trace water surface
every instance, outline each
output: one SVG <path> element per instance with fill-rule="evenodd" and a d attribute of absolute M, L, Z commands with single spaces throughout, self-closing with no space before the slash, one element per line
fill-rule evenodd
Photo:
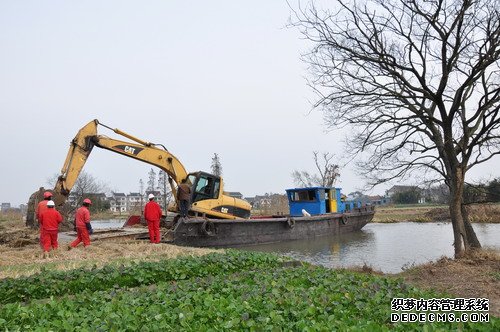
<path fill-rule="evenodd" d="M 120 228 L 124 225 L 127 220 L 125 219 L 110 219 L 108 220 L 91 220 L 92 227 L 95 229 L 111 229 Z"/>
<path fill-rule="evenodd" d="M 310 239 L 241 247 L 247 250 L 282 253 L 292 258 L 330 267 L 343 267 L 368 265 L 375 269 L 388 273 L 394 273 L 401 272 L 404 267 L 436 260 L 443 256 L 454 257 L 452 223 L 425 223 L 403 222 L 389 224 L 369 223 L 361 231 L 332 237 L 318 237 Z M 500 224 L 472 224 L 483 247 L 489 247 L 500 251 Z"/>

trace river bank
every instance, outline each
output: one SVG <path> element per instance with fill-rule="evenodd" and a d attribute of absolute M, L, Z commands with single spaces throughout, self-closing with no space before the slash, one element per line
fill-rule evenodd
<path fill-rule="evenodd" d="M 358 331 L 467 330 L 496 331 L 500 328 L 500 319 L 493 316 L 497 309 L 490 310 L 489 322 L 477 323 L 437 322 L 413 323 L 391 322 L 391 314 L 397 310 L 390 307 L 394 298 L 436 299 L 452 297 L 452 293 L 414 287 L 399 276 L 381 275 L 365 267 L 359 271 L 347 270 L 333 270 L 268 254 L 231 250 L 203 255 L 151 261 L 131 260 L 107 264 L 101 267 L 79 268 L 63 271 L 47 267 L 39 274 L 11 279 L 0 279 L 0 292 L 4 295 L 0 300 L 0 330 L 66 330 L 78 327 L 85 330 L 185 330 L 354 330 Z M 56 256 L 48 261 L 62 259 Z M 94 250 L 98 243 L 87 250 Z"/>
<path fill-rule="evenodd" d="M 406 282 L 422 289 L 435 290 L 442 293 L 448 293 L 458 298 L 488 298 L 490 302 L 491 312 L 495 316 L 500 317 L 500 253 L 488 250 L 482 250 L 473 252 L 466 257 L 460 259 L 442 258 L 438 261 L 412 267 L 396 275 L 403 278 Z"/>
<path fill-rule="evenodd" d="M 67 252 L 64 241 L 60 249 L 51 253 L 51 257 L 43 260 L 38 243 L 38 232 L 27 228 L 15 221 L 0 224 L 0 237 L 4 238 L 4 242 L 0 247 L 0 278 L 10 277 L 15 278 L 33 275 L 45 270 L 57 271 L 84 268 L 98 268 L 109 265 L 114 266 L 122 264 L 130 264 L 138 262 L 146 262 L 190 256 L 189 257 L 201 256 L 214 252 L 225 252 L 220 250 L 172 246 L 168 244 L 152 245 L 145 241 L 123 240 L 94 241 L 91 247 L 84 249 L 80 247 Z M 403 278 L 407 284 L 424 289 L 431 289 L 441 292 L 447 292 L 456 297 L 484 297 L 490 299 L 492 311 L 495 315 L 500 316 L 500 256 L 497 252 L 485 251 L 460 260 L 442 258 L 436 262 L 407 268 L 400 274 L 374 272 L 388 278 Z M 352 268 L 355 270 L 374 274 L 373 270 L 365 264 L 364 268 Z"/>
<path fill-rule="evenodd" d="M 79 248 L 69 251 L 65 250 L 65 246 L 61 243 L 61 249 L 52 253 L 50 258 L 43 260 L 38 243 L 38 232 L 24 227 L 23 222 L 15 221 L 0 222 L 0 238 L 3 243 L 0 247 L 0 279 L 9 277 L 17 279 L 35 275 L 40 272 L 51 271 L 63 271 L 79 269 L 97 269 L 105 267 L 114 267 L 127 266 L 139 263 L 155 262 L 185 257 L 193 257 L 204 256 L 213 252 L 224 253 L 224 250 L 216 250 L 195 248 L 179 247 L 167 244 L 152 245 L 144 241 L 121 240 L 105 241 L 96 241 L 87 249 Z M 490 302 L 491 314 L 500 317 L 500 259 L 498 253 L 486 251 L 460 260 L 443 258 L 433 263 L 407 267 L 400 273 L 380 273 L 366 265 L 362 267 L 346 269 L 326 269 L 335 275 L 347 277 L 353 270 L 371 276 L 378 276 L 392 280 L 402 279 L 406 287 L 412 287 L 454 297 L 468 298 L 475 297 L 489 298 Z M 353 286 L 352 292 L 357 292 L 356 288 L 361 286 Z"/>
<path fill-rule="evenodd" d="M 387 223 L 413 221 L 414 222 L 436 222 L 449 221 L 450 217 L 448 207 L 444 205 L 393 205 L 389 206 L 377 206 L 373 221 L 379 223 Z M 469 205 L 467 208 L 469 212 L 469 218 L 472 223 L 500 223 L 500 204 L 496 203 L 491 203 L 487 204 L 481 204 Z"/>

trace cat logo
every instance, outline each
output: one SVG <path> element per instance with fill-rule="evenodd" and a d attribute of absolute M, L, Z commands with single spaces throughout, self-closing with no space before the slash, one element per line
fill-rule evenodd
<path fill-rule="evenodd" d="M 135 148 L 129 147 L 130 146 L 125 146 L 124 151 L 131 154 L 134 154 Z"/>
<path fill-rule="evenodd" d="M 121 152 L 124 152 L 128 154 L 136 156 L 137 155 L 144 149 L 140 147 L 134 147 L 126 145 L 117 145 L 112 148 Z"/>

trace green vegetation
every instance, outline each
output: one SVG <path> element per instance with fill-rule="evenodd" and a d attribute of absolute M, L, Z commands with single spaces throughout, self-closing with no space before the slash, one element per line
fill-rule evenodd
<path fill-rule="evenodd" d="M 88 270 L 81 269 L 64 272 L 45 271 L 35 276 L 0 280 L 0 293 L 4 304 L 0 306 L 0 330 L 128 330 L 132 331 L 165 330 L 208 331 L 229 330 L 317 331 L 346 330 L 384 331 L 393 330 L 448 330 L 455 329 L 489 331 L 500 328 L 500 320 L 490 317 L 490 323 L 481 324 L 443 323 L 410 324 L 406 323 L 390 324 L 390 304 L 393 297 L 431 298 L 443 296 L 411 287 L 399 280 L 352 272 L 334 270 L 292 262 L 287 262 L 277 256 L 250 252 L 229 251 L 225 254 L 216 253 L 204 256 L 161 261 L 154 263 L 139 263 L 124 267 L 104 268 Z"/>
<path fill-rule="evenodd" d="M 233 273 L 241 269 L 260 268 L 275 268 L 281 264 L 281 260 L 276 256 L 261 254 L 253 255 L 251 260 L 244 255 L 238 255 L 233 252 L 233 254 L 223 255 L 207 255 L 195 258 L 191 257 L 185 257 L 174 260 L 165 260 L 158 262 L 132 262 L 128 265 L 109 265 L 102 268 L 88 269 L 77 269 L 69 271 L 51 271 L 45 270 L 40 273 L 31 276 L 18 278 L 5 278 L 0 283 L 0 304 L 46 298 L 66 294 L 76 294 L 86 291 L 93 291 L 112 289 L 116 286 L 123 287 L 135 287 L 153 284 L 159 282 L 177 280 L 183 280 L 188 278 L 203 277 L 214 274 L 221 274 Z"/>

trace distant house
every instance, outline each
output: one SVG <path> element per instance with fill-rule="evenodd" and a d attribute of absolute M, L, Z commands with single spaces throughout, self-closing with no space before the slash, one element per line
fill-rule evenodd
<path fill-rule="evenodd" d="M 10 209 L 11 209 L 11 203 L 5 202 L 7 203 L 1 203 L 0 206 L 0 211 L 4 211 L 4 212 Z"/>
<path fill-rule="evenodd" d="M 395 185 L 386 191 L 386 195 L 387 197 L 391 197 L 395 194 L 409 191 L 420 190 L 417 186 L 411 186 L 399 185 Z"/>
<path fill-rule="evenodd" d="M 143 196 L 139 193 L 133 193 L 131 192 L 127 197 L 127 210 L 131 212 L 134 211 L 138 212 L 142 211 L 142 204 L 143 206 L 145 200 Z"/>
<path fill-rule="evenodd" d="M 127 198 L 125 194 L 123 193 L 115 193 L 113 192 L 110 199 L 110 210 L 114 213 L 123 213 L 127 212 Z"/>
<path fill-rule="evenodd" d="M 69 205 L 73 207 L 77 207 L 82 203 L 82 199 L 87 198 L 91 199 L 91 200 L 95 205 L 98 201 L 103 202 L 104 202 L 108 200 L 108 199 L 105 193 L 84 193 L 83 196 L 79 196 L 73 193 L 71 193 L 68 197 L 66 201 Z"/>
<path fill-rule="evenodd" d="M 379 195 L 376 195 L 372 196 L 367 196 L 368 200 L 368 202 L 372 205 L 386 205 L 388 201 L 387 197 L 386 197 Z"/>
<path fill-rule="evenodd" d="M 253 209 L 261 209 L 267 207 L 271 205 L 271 197 L 268 195 L 257 195 L 254 197 L 249 197 L 245 198 L 251 205 Z"/>
<path fill-rule="evenodd" d="M 97 193 L 93 194 L 88 194 L 88 196 L 92 197 L 94 200 L 98 200 L 102 202 L 106 201 L 108 199 L 105 193 Z M 84 196 L 87 195 L 86 193 Z"/>

